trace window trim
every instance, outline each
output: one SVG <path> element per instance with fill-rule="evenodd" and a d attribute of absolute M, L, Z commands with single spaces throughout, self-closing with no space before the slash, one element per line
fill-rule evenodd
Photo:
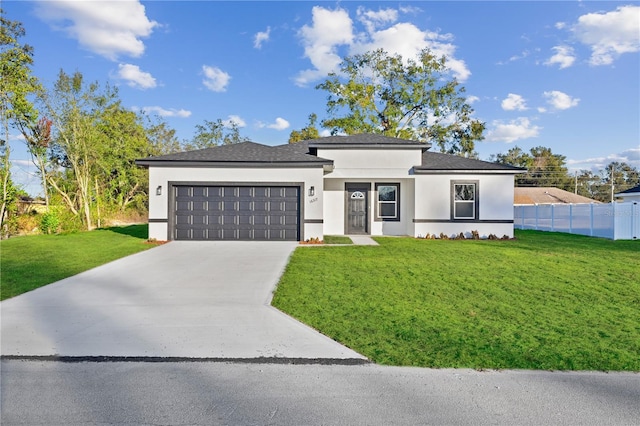
<path fill-rule="evenodd" d="M 480 216 L 479 213 L 479 201 L 480 195 L 479 180 L 450 180 L 450 220 L 459 222 L 464 221 L 478 221 Z M 474 201 L 473 199 L 474 217 L 456 217 L 455 215 L 456 203 L 462 202 L 464 203 L 466 201 L 455 201 L 455 189 L 456 185 L 474 185 Z"/>
<path fill-rule="evenodd" d="M 397 222 L 401 220 L 401 214 L 400 193 L 401 187 L 399 182 L 388 183 L 380 182 L 375 184 L 375 197 L 376 203 L 374 221 Z M 392 202 L 388 201 L 380 201 L 379 196 L 379 187 L 383 187 L 386 186 L 391 186 L 395 187 L 396 191 L 396 200 Z M 384 216 L 380 216 L 380 206 L 383 204 L 391 204 L 395 204 L 395 209 L 396 215 L 392 217 Z"/>

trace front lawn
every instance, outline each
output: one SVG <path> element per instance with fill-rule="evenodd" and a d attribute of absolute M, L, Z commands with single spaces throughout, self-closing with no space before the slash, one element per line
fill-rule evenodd
<path fill-rule="evenodd" d="M 132 225 L 132 226 L 101 229 L 89 232 L 55 235 L 43 235 L 16 237 L 0 242 L 0 300 L 4 300 L 117 259 L 153 247 L 149 244 L 145 244 L 147 237 L 147 225 Z"/>
<path fill-rule="evenodd" d="M 617 370 L 640 371 L 640 241 L 615 241 L 564 234 L 517 230 L 515 241 L 451 241 L 404 238 L 375 238 L 381 246 L 351 246 L 296 249 L 278 286 L 273 302 L 275 306 L 380 364 L 444 368 L 582 370 Z"/>

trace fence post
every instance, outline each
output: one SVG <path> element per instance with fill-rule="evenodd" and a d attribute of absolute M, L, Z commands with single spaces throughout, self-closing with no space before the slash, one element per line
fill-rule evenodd
<path fill-rule="evenodd" d="M 535 230 L 538 230 L 538 204 L 535 204 Z"/>
<path fill-rule="evenodd" d="M 569 233 L 573 233 L 572 225 L 573 217 L 573 204 L 569 204 Z"/>
<path fill-rule="evenodd" d="M 637 239 L 635 227 L 636 217 L 636 208 L 638 204 L 637 202 L 633 202 L 631 206 L 631 238 L 633 239 Z"/>
<path fill-rule="evenodd" d="M 590 236 L 593 236 L 594 232 L 594 205 L 592 202 L 590 205 Z"/>
<path fill-rule="evenodd" d="M 617 222 L 616 211 L 617 210 L 616 205 L 618 203 L 613 202 L 611 203 L 612 207 L 612 228 L 613 234 L 612 239 L 615 240 L 616 240 L 616 226 Z"/>
<path fill-rule="evenodd" d="M 555 220 L 554 204 L 551 204 L 551 232 L 554 232 L 555 230 L 554 224 Z"/>

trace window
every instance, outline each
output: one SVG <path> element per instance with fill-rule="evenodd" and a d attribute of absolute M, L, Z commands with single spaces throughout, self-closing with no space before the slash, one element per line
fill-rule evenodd
<path fill-rule="evenodd" d="M 384 221 L 400 221 L 400 214 L 399 210 L 400 206 L 399 202 L 400 184 L 376 184 L 377 200 L 376 219 Z"/>
<path fill-rule="evenodd" d="M 456 220 L 474 220 L 478 218 L 478 185 L 477 181 L 472 182 L 458 181 L 452 181 L 452 218 Z"/>

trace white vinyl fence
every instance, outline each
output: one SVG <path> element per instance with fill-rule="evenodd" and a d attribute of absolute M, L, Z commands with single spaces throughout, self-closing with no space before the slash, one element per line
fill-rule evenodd
<path fill-rule="evenodd" d="M 640 204 L 636 202 L 627 202 L 625 203 L 593 204 L 554 204 L 514 205 L 514 224 L 517 229 L 529 229 L 556 232 L 563 232 L 605 238 L 616 240 L 623 239 L 640 239 Z"/>

